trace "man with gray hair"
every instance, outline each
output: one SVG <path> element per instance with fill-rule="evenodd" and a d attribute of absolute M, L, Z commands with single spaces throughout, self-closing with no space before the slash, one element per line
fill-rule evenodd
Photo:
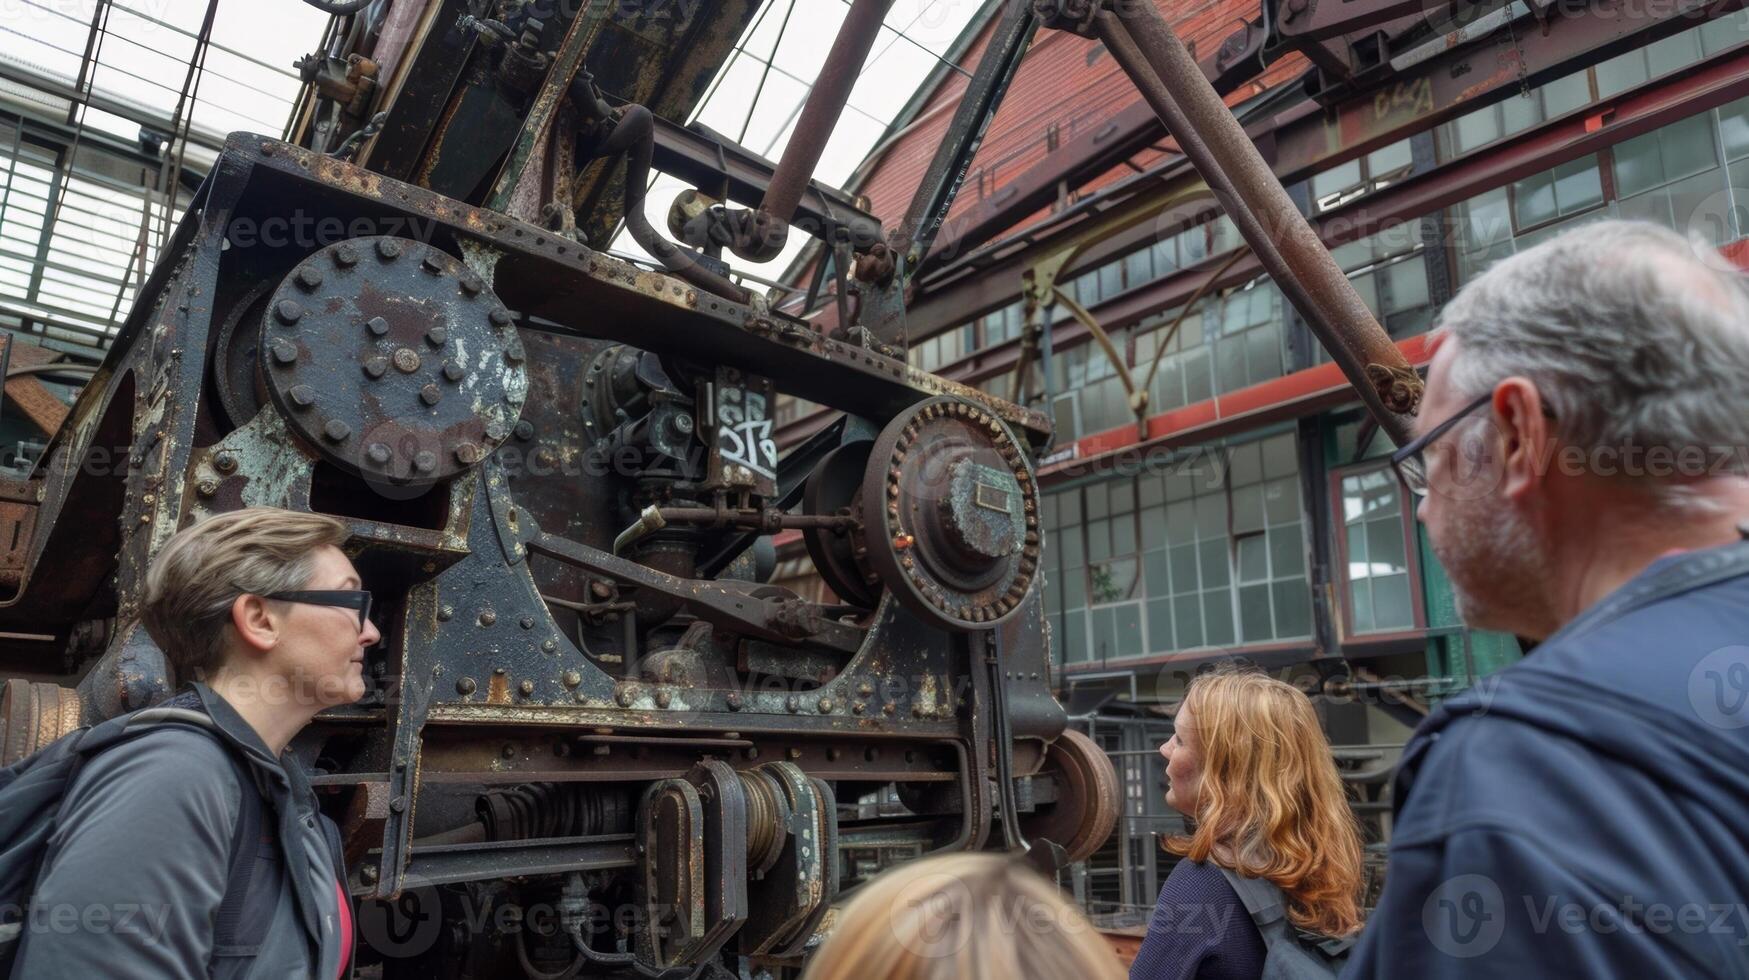
<path fill-rule="evenodd" d="M 1531 656 L 1435 709 L 1406 747 L 1393 784 L 1394 820 L 1385 890 L 1344 974 L 1353 977 L 1546 976 L 1749 977 L 1749 651 L 1749 396 L 1749 287 L 1721 257 L 1653 224 L 1607 220 L 1578 228 L 1502 261 L 1465 287 L 1443 310 L 1415 440 L 1392 455 L 1471 627 L 1508 631 L 1539 642 Z"/>

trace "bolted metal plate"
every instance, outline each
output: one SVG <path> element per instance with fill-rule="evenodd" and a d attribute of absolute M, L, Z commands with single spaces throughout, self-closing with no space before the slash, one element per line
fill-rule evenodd
<path fill-rule="evenodd" d="M 1034 582 L 1040 555 L 1036 483 L 1023 447 L 1004 423 L 984 408 L 943 396 L 923 402 L 895 418 L 877 440 L 870 455 L 860 501 L 870 564 L 903 604 L 932 624 L 955 630 L 986 629 L 1017 611 Z"/>
<path fill-rule="evenodd" d="M 435 247 L 407 239 L 378 237 L 347 240 L 316 252 L 296 266 L 266 301 L 259 352 L 267 389 L 292 430 L 343 470 L 374 480 L 415 487 L 448 480 L 474 467 L 513 432 L 528 391 L 524 351 L 508 310 L 464 263 Z"/>

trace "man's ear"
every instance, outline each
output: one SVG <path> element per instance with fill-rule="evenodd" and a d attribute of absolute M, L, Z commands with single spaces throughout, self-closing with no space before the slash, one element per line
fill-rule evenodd
<path fill-rule="evenodd" d="M 1542 399 L 1532 380 L 1514 375 L 1496 385 L 1491 406 L 1501 438 L 1502 468 L 1502 493 L 1509 498 L 1519 498 L 1541 486 L 1550 471 L 1548 464 L 1557 448 L 1554 431 L 1545 413 Z"/>
<path fill-rule="evenodd" d="M 277 643 L 279 628 L 276 618 L 269 609 L 264 599 L 254 595 L 241 595 L 234 600 L 231 609 L 231 622 L 240 640 L 247 649 L 262 652 L 270 650 Z"/>

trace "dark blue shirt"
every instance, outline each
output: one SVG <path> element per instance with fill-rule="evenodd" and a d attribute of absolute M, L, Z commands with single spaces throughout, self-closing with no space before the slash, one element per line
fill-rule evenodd
<path fill-rule="evenodd" d="M 1256 980 L 1261 977 L 1265 956 L 1263 938 L 1230 884 L 1215 865 L 1187 860 L 1178 862 L 1163 885 L 1145 937 L 1131 968 L 1130 980 Z"/>

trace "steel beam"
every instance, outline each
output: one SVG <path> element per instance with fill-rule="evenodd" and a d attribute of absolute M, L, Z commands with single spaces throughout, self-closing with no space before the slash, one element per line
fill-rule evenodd
<path fill-rule="evenodd" d="M 1724 0 L 1711 4 L 1688 2 L 1648 10 L 1627 0 L 1599 0 L 1586 15 L 1551 18 L 1545 29 L 1504 30 L 1401 67 L 1386 85 L 1357 95 L 1332 112 L 1309 101 L 1291 110 L 1250 124 L 1247 129 L 1283 183 L 1291 183 L 1453 118 L 1628 50 L 1741 9 L 1746 0 Z M 1061 184 L 1077 188 L 1169 135 L 1144 101 L 1122 110 L 1097 131 L 1070 141 L 982 201 L 946 222 L 924 272 L 947 271 L 951 263 L 1057 199 Z M 911 318 L 914 338 L 943 325 Z M 1162 178 L 1181 172 L 1189 166 L 1181 161 L 1164 168 Z M 1434 38 L 1431 44 L 1446 45 L 1448 38 Z"/>
<path fill-rule="evenodd" d="M 1485 152 L 1466 155 L 1326 213 L 1312 224 L 1325 246 L 1334 247 L 1418 218 L 1488 190 L 1599 151 L 1669 123 L 1749 95 L 1749 45 L 1742 45 L 1704 60 L 1685 70 L 1598 102 L 1490 145 Z M 1209 257 L 1196 268 L 1132 291 L 1092 307 L 1089 312 L 1109 330 L 1117 330 L 1188 301 L 1223 266 L 1227 255 Z M 943 375 L 970 385 L 1015 368 L 1020 356 L 1020 343 L 1014 341 L 986 351 Z M 1264 273 L 1255 256 L 1245 256 L 1209 285 L 1210 290 L 1243 284 Z M 1072 320 L 1053 327 L 1055 346 L 1065 348 L 1087 340 L 1089 333 Z M 963 287 L 973 288 L 987 276 Z"/>

